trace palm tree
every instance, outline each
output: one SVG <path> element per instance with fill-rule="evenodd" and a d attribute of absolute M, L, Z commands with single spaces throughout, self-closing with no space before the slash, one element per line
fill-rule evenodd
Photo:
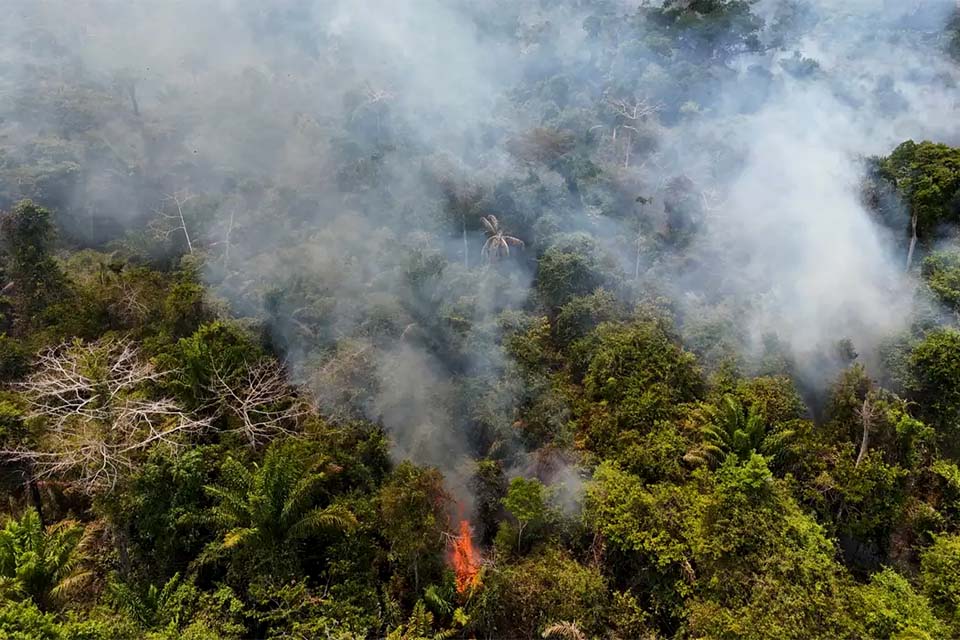
<path fill-rule="evenodd" d="M 82 569 L 85 527 L 74 521 L 63 521 L 47 527 L 43 526 L 36 511 L 29 509 L 18 519 L 8 519 L 0 533 L 0 596 L 13 599 L 31 598 L 41 610 L 47 611 L 86 582 L 92 574 Z"/>
<path fill-rule="evenodd" d="M 191 588 L 189 583 L 181 583 L 179 572 L 174 574 L 161 588 L 151 583 L 145 590 L 139 590 L 128 584 L 114 581 L 108 585 L 108 592 L 115 605 L 129 615 L 144 629 L 153 629 L 172 623 L 178 627 L 181 621 L 180 616 L 183 605 L 182 598 L 176 597 Z"/>
<path fill-rule="evenodd" d="M 778 457 L 795 434 L 793 430 L 786 429 L 768 433 L 768 422 L 756 403 L 747 410 L 741 401 L 735 396 L 728 394 L 723 397 L 719 406 L 710 409 L 710 422 L 700 430 L 704 442 L 684 457 L 689 462 L 704 464 L 719 464 L 728 454 L 734 454 L 741 460 L 747 460 L 751 453 L 759 453 L 769 458 Z"/>
<path fill-rule="evenodd" d="M 230 457 L 222 467 L 222 485 L 206 487 L 207 492 L 219 503 L 212 510 L 213 520 L 225 534 L 209 551 L 249 549 L 259 561 L 269 562 L 285 558 L 304 539 L 325 530 L 350 530 L 358 524 L 352 513 L 342 505 L 317 506 L 324 493 L 324 486 L 341 468 L 324 460 L 312 463 L 295 444 L 277 443 L 269 448 L 261 465 L 254 464 L 252 470 Z"/>
<path fill-rule="evenodd" d="M 516 237 L 506 234 L 500 225 L 497 219 L 494 215 L 481 217 L 488 237 L 484 244 L 481 252 L 484 257 L 489 260 L 495 259 L 504 256 L 509 256 L 510 252 L 510 246 L 515 246 L 524 247 L 524 242 Z"/>

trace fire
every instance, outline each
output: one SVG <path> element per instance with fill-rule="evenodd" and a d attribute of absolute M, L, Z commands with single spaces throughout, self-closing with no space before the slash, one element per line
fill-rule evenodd
<path fill-rule="evenodd" d="M 460 522 L 460 533 L 452 542 L 452 561 L 455 574 L 457 591 L 462 594 L 479 585 L 480 581 L 480 561 L 479 554 L 474 550 L 471 529 L 468 521 L 463 518 Z"/>

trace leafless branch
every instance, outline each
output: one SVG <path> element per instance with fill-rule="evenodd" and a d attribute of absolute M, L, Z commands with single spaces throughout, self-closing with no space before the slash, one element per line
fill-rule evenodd
<path fill-rule="evenodd" d="M 179 231 L 182 231 L 190 254 L 194 252 L 191 238 L 184 213 L 184 206 L 197 196 L 184 189 L 167 195 L 159 208 L 154 211 L 158 218 L 150 225 L 157 238 L 168 238 Z"/>
<path fill-rule="evenodd" d="M 258 446 L 281 434 L 293 434 L 300 418 L 312 412 L 313 408 L 297 396 L 287 380 L 286 372 L 278 362 L 272 359 L 264 359 L 246 370 L 237 380 L 231 380 L 219 370 L 214 371 L 213 391 L 220 400 L 221 410 L 235 417 L 239 423 L 235 430 L 240 431 L 248 440 L 251 446 Z"/>
<path fill-rule="evenodd" d="M 101 340 L 93 343 L 66 343 L 43 352 L 38 356 L 36 372 L 18 386 L 29 402 L 28 418 L 40 420 L 45 428 L 35 447 L 24 446 L 0 452 L 6 458 L 32 462 L 38 477 L 72 474 L 81 489 L 90 493 L 112 488 L 123 471 L 132 466 L 135 456 L 158 443 L 179 447 L 182 435 L 201 431 L 209 426 L 210 419 L 195 419 L 169 398 L 151 399 L 147 387 L 167 375 L 142 358 L 130 341 Z"/>

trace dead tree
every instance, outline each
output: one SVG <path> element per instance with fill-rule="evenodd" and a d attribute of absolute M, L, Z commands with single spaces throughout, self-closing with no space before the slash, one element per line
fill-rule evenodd
<path fill-rule="evenodd" d="M 625 131 L 627 136 L 624 153 L 624 168 L 629 168 L 635 134 L 639 135 L 640 131 L 639 124 L 658 112 L 661 107 L 650 103 L 644 99 L 637 98 L 625 99 L 607 98 L 607 105 L 618 118 L 619 122 L 612 127 L 611 140 L 615 144 L 619 130 Z"/>
<path fill-rule="evenodd" d="M 171 194 L 166 195 L 160 207 L 155 210 L 156 218 L 151 225 L 156 237 L 167 239 L 177 232 L 182 232 L 190 255 L 194 253 L 193 245 L 184 212 L 184 207 L 188 202 L 196 197 L 187 190 L 178 190 Z"/>
<path fill-rule="evenodd" d="M 226 376 L 221 370 L 214 371 L 212 391 L 218 398 L 221 413 L 235 418 L 237 426 L 231 429 L 242 434 L 253 447 L 261 445 L 280 435 L 295 434 L 299 418 L 312 412 L 313 408 L 298 396 L 287 380 L 286 372 L 276 360 L 265 359 L 246 369 L 240 376 Z"/>
<path fill-rule="evenodd" d="M 135 346 L 129 341 L 103 340 L 91 343 L 72 342 L 44 351 L 38 357 L 36 372 L 17 386 L 29 402 L 27 417 L 40 423 L 44 429 L 34 443 L 0 452 L 4 457 L 29 464 L 38 478 L 60 475 L 70 477 L 82 491 L 94 493 L 113 488 L 123 472 L 133 466 L 138 457 L 156 445 L 180 446 L 184 435 L 201 431 L 209 426 L 209 420 L 195 418 L 183 410 L 171 398 L 151 398 L 147 388 L 167 375 L 141 357 Z"/>

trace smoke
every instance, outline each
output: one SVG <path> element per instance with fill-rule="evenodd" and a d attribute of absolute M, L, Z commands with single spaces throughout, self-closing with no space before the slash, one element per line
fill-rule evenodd
<path fill-rule="evenodd" d="M 187 213 L 197 243 L 204 248 L 207 282 L 240 313 L 261 317 L 331 418 L 376 420 L 391 433 L 395 456 L 441 467 L 466 499 L 471 456 L 487 453 L 507 457 L 509 468 L 529 468 L 513 424 L 526 391 L 505 382 L 513 365 L 502 349 L 502 313 L 534 305 L 535 257 L 573 230 L 591 235 L 644 282 L 668 290 L 689 325 L 722 315 L 738 326 L 735 349 L 753 357 L 772 333 L 787 345 L 811 379 L 823 375 L 820 354 L 845 337 L 868 359 L 878 343 L 908 322 L 912 283 L 904 273 L 906 237 L 879 225 L 859 201 L 863 156 L 884 154 L 907 137 L 958 143 L 956 67 L 943 57 L 941 33 L 955 3 L 864 0 L 762 0 L 753 7 L 762 22 L 752 45 L 711 50 L 716 43 L 684 33 L 682 59 L 672 59 L 657 41 L 664 27 L 643 17 L 653 3 L 429 0 L 115 1 L 12 0 L 0 29 L 0 205 L 30 195 L 56 207 L 76 242 L 95 244 L 144 227 L 174 190 L 197 194 Z M 494 267 L 480 266 L 481 216 L 492 213 L 529 248 Z M 637 106 L 651 109 L 642 119 L 628 117 Z M 591 165 L 603 165 L 602 178 L 591 177 Z"/>

